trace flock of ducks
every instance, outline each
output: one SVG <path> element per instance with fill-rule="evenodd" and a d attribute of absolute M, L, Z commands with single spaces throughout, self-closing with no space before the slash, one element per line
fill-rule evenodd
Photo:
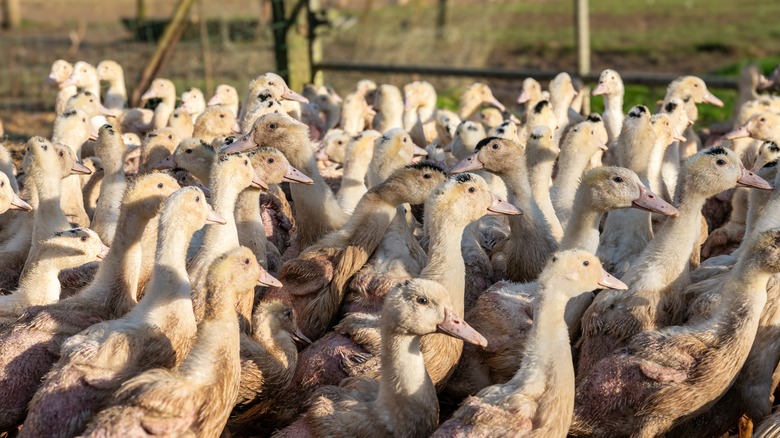
<path fill-rule="evenodd" d="M 256 436 L 543 437 L 719 437 L 738 426 L 743 436 L 780 437 L 780 416 L 771 412 L 780 377 L 780 202 L 780 173 L 780 99 L 758 92 L 772 83 L 753 68 L 745 69 L 732 125 L 701 140 L 694 129 L 699 104 L 723 105 L 699 77 L 684 76 L 672 82 L 655 110 L 639 104 L 624 113 L 622 81 L 617 71 L 605 70 L 591 94 L 604 97 L 604 114 L 580 114 L 588 89 L 576 90 L 566 72 L 557 76 L 545 92 L 535 79 L 524 80 L 515 111 L 510 113 L 485 84 L 475 83 L 463 92 L 457 112 L 438 108 L 435 88 L 422 80 L 399 87 L 363 80 L 343 98 L 330 87 L 309 85 L 298 95 L 274 72 L 253 78 L 242 101 L 235 87 L 220 85 L 209 100 L 195 87 L 178 95 L 173 82 L 159 77 L 143 95 L 147 108 L 129 108 L 122 65 L 108 59 L 95 66 L 56 60 L 48 78 L 58 86 L 52 137 L 29 138 L 20 168 L 0 146 L 0 396 L 0 435 L 26 437 Z"/>

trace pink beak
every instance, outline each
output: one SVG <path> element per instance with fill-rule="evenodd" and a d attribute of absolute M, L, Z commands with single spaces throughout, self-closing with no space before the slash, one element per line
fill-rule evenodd
<path fill-rule="evenodd" d="M 169 156 L 155 164 L 151 166 L 151 169 L 169 169 L 174 168 L 176 167 L 176 163 L 175 159 L 174 154 L 170 154 Z"/>
<path fill-rule="evenodd" d="M 428 154 L 428 152 L 424 149 L 414 144 L 413 145 L 413 155 L 416 156 L 427 156 Z"/>
<path fill-rule="evenodd" d="M 76 78 L 72 75 L 67 78 L 67 79 L 60 83 L 58 87 L 59 89 L 63 89 L 70 86 L 74 86 L 77 85 L 77 78 Z"/>
<path fill-rule="evenodd" d="M 449 173 L 452 174 L 472 171 L 477 170 L 484 169 L 484 165 L 478 158 L 478 152 L 474 152 L 459 162 L 454 167 L 450 169 Z"/>
<path fill-rule="evenodd" d="M 530 93 L 526 90 L 522 90 L 516 101 L 517 104 L 522 104 L 529 101 L 531 98 Z"/>
<path fill-rule="evenodd" d="M 268 273 L 268 272 L 261 268 L 260 276 L 257 281 L 257 284 L 263 286 L 275 287 L 279 288 L 283 286 L 281 282 L 277 279 Z"/>
<path fill-rule="evenodd" d="M 241 134 L 242 132 L 241 128 L 237 120 L 232 128 L 232 132 L 236 134 Z"/>
<path fill-rule="evenodd" d="M 723 107 L 724 105 L 722 101 L 718 98 L 708 91 L 705 91 L 705 93 L 703 97 L 703 101 L 718 107 Z"/>
<path fill-rule="evenodd" d="M 99 114 L 100 115 L 107 117 L 117 117 L 121 115 L 122 111 L 117 109 L 109 109 L 102 105 L 100 105 Z"/>
<path fill-rule="evenodd" d="M 157 92 L 155 88 L 151 88 L 145 92 L 142 96 L 141 99 L 143 100 L 147 100 L 158 97 Z"/>
<path fill-rule="evenodd" d="M 71 171 L 76 174 L 81 174 L 88 175 L 92 173 L 91 169 L 90 169 L 79 162 L 74 162 L 72 166 L 71 167 Z"/>
<path fill-rule="evenodd" d="M 96 255 L 96 259 L 99 260 L 104 260 L 107 255 L 110 249 L 108 246 L 104 245 L 102 245 L 102 248 L 100 253 Z"/>
<path fill-rule="evenodd" d="M 606 145 L 602 143 L 594 136 L 591 140 L 593 143 L 593 145 L 597 147 L 597 149 L 601 150 L 602 151 L 607 151 L 608 149 L 607 145 Z"/>
<path fill-rule="evenodd" d="M 13 193 L 11 198 L 10 205 L 10 209 L 15 210 L 31 211 L 34 209 L 28 203 L 23 200 L 15 193 Z"/>
<path fill-rule="evenodd" d="M 771 87 L 774 83 L 774 81 L 767 78 L 766 78 L 762 73 L 759 78 L 758 88 L 759 90 L 763 90 Z"/>
<path fill-rule="evenodd" d="M 285 92 L 281 95 L 281 97 L 288 100 L 297 101 L 303 103 L 308 103 L 309 101 L 308 99 L 301 95 L 288 88 L 287 88 Z"/>
<path fill-rule="evenodd" d="M 767 190 L 771 190 L 773 189 L 772 185 L 762 178 L 754 173 L 745 168 L 741 168 L 741 175 L 737 181 L 737 186 L 750 187 Z"/>
<path fill-rule="evenodd" d="M 522 214 L 522 211 L 510 203 L 496 196 L 491 194 L 492 200 L 491 206 L 487 209 L 489 214 L 519 215 Z"/>
<path fill-rule="evenodd" d="M 252 181 L 250 185 L 251 186 L 253 187 L 262 189 L 267 191 L 268 189 L 268 185 L 256 174 L 254 174 Z"/>
<path fill-rule="evenodd" d="M 216 94 L 207 102 L 207 106 L 219 105 L 222 104 L 223 100 L 221 95 L 220 94 Z"/>
<path fill-rule="evenodd" d="M 618 290 L 627 290 L 628 286 L 624 283 L 607 272 L 602 269 L 602 274 L 598 284 L 603 287 L 606 288 Z"/>
<path fill-rule="evenodd" d="M 736 130 L 730 132 L 724 135 L 724 138 L 728 140 L 732 140 L 742 138 L 750 137 L 751 135 L 746 126 L 744 126 Z"/>
<path fill-rule="evenodd" d="M 445 308 L 444 313 L 444 321 L 443 321 L 437 325 L 437 331 L 479 346 L 486 347 L 488 343 L 486 339 L 478 332 L 461 318 L 456 315 L 452 310 Z"/>
<path fill-rule="evenodd" d="M 679 134 L 675 131 L 673 133 L 673 140 L 675 141 L 682 142 L 686 141 L 686 139 L 683 135 Z"/>
<path fill-rule="evenodd" d="M 254 148 L 258 146 L 251 135 L 251 130 L 250 132 L 226 146 L 222 147 L 220 153 L 228 153 L 241 152 L 249 150 Z"/>
<path fill-rule="evenodd" d="M 209 206 L 209 211 L 207 216 L 206 219 L 206 223 L 217 224 L 223 225 L 227 223 L 226 219 L 224 218 L 216 212 L 210 207 Z"/>
<path fill-rule="evenodd" d="M 495 107 L 501 111 L 505 111 L 505 106 L 493 96 L 491 96 L 487 99 L 487 103 Z"/>
<path fill-rule="evenodd" d="M 642 185 L 640 183 L 639 188 L 640 194 L 638 198 L 632 201 L 632 207 L 647 211 L 669 216 L 678 216 L 678 210 L 667 202 Z"/>
<path fill-rule="evenodd" d="M 284 181 L 294 183 L 300 183 L 309 185 L 314 184 L 314 181 L 309 177 L 296 168 L 289 164 L 286 172 L 282 179 Z"/>
<path fill-rule="evenodd" d="M 602 95 L 607 93 L 607 87 L 605 83 L 601 82 L 592 90 L 591 94 L 594 96 Z"/>

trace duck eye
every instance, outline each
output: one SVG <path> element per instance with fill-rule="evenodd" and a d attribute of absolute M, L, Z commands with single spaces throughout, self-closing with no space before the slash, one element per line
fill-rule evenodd
<path fill-rule="evenodd" d="M 423 178 L 426 179 L 430 179 L 431 177 L 431 175 L 427 173 L 423 175 Z"/>
<path fill-rule="evenodd" d="M 291 309 L 285 309 L 283 313 L 283 316 L 286 318 L 290 318 L 292 316 L 292 312 Z"/>
<path fill-rule="evenodd" d="M 468 192 L 471 193 L 475 193 L 476 191 L 477 190 L 473 187 L 469 187 Z"/>
<path fill-rule="evenodd" d="M 275 160 L 274 158 L 270 158 L 266 161 L 270 164 L 272 164 L 276 161 Z"/>
<path fill-rule="evenodd" d="M 64 152 L 60 151 L 58 155 L 61 157 L 62 157 L 64 156 Z"/>
<path fill-rule="evenodd" d="M 248 258 L 244 260 L 244 264 L 248 265 L 250 262 L 250 261 Z"/>
<path fill-rule="evenodd" d="M 220 118 L 224 118 L 225 116 L 225 114 L 220 114 L 220 116 L 219 114 Z"/>
<path fill-rule="evenodd" d="M 726 161 L 722 159 L 718 159 L 716 162 L 717 165 L 722 166 L 726 164 Z"/>
<path fill-rule="evenodd" d="M 766 119 L 763 117 L 761 119 L 760 117 L 760 122 L 765 122 Z"/>
<path fill-rule="evenodd" d="M 337 143 L 338 145 L 342 145 L 343 143 L 343 141 L 342 140 L 338 140 Z"/>
<path fill-rule="evenodd" d="M 274 130 L 278 127 L 277 126 L 275 123 L 272 123 L 268 125 L 269 129 Z"/>
<path fill-rule="evenodd" d="M 163 183 L 158 183 L 157 187 L 161 189 L 163 188 Z"/>
<path fill-rule="evenodd" d="M 407 142 L 407 138 L 405 136 L 402 141 L 405 143 Z"/>
<path fill-rule="evenodd" d="M 616 176 L 611 179 L 616 183 L 623 183 L 624 181 L 624 179 L 622 177 Z"/>
<path fill-rule="evenodd" d="M 248 165 L 248 160 L 245 159 L 244 161 L 244 165 Z"/>
<path fill-rule="evenodd" d="M 274 83 L 273 82 L 269 82 L 268 85 L 270 86 L 274 86 Z"/>
<path fill-rule="evenodd" d="M 0 182 L 0 187 L 4 187 L 5 186 L 5 182 Z"/>
<path fill-rule="evenodd" d="M 187 149 L 186 148 L 185 153 L 189 154 L 192 153 L 192 149 Z"/>
<path fill-rule="evenodd" d="M 492 149 L 497 150 L 499 149 L 499 145 L 496 143 L 495 143 L 492 145 Z"/>
<path fill-rule="evenodd" d="M 429 301 L 428 300 L 427 298 L 423 297 L 418 297 L 416 300 L 418 304 L 425 305 L 427 305 Z"/>
<path fill-rule="evenodd" d="M 590 262 L 586 260 L 584 261 L 583 262 L 583 266 L 587 266 L 585 267 L 589 266 Z"/>
<path fill-rule="evenodd" d="M 200 196 L 196 196 L 195 201 L 195 202 L 199 202 L 200 200 Z"/>
<path fill-rule="evenodd" d="M 79 239 L 83 242 L 87 240 L 87 236 L 83 236 Z"/>

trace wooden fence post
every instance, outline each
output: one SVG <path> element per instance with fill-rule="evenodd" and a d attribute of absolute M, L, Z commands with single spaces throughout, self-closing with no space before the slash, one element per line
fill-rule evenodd
<path fill-rule="evenodd" d="M 580 77 L 584 77 L 590 73 L 590 53 L 589 22 L 588 0 L 574 0 L 575 14 L 575 34 L 578 59 L 578 65 L 577 72 Z"/>
<path fill-rule="evenodd" d="M 21 13 L 20 0 L 3 0 L 3 19 L 2 28 L 10 30 L 19 28 L 21 24 Z"/>

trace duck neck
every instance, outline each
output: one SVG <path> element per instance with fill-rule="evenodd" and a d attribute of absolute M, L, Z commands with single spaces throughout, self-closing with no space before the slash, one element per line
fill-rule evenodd
<path fill-rule="evenodd" d="M 161 129 L 166 127 L 173 111 L 174 106 L 167 103 L 164 99 L 163 101 L 158 104 L 154 111 L 153 117 L 152 124 L 154 130 Z"/>
<path fill-rule="evenodd" d="M 346 182 L 348 185 L 361 185 L 365 186 L 365 180 L 370 164 L 371 156 L 364 157 L 362 153 L 358 157 L 359 152 L 356 151 L 355 156 L 347 158 L 344 164 L 344 171 L 342 179 L 342 188 Z"/>
<path fill-rule="evenodd" d="M 581 190 L 575 199 L 571 216 L 568 221 L 567 226 L 560 245 L 559 250 L 581 249 L 589 252 L 595 254 L 598 249 L 599 239 L 599 225 L 603 212 L 593 209 L 589 201 L 584 195 L 580 196 Z"/>
<path fill-rule="evenodd" d="M 211 384 L 222 376 L 231 377 L 230 370 L 221 367 L 227 366 L 234 367 L 239 366 L 240 355 L 240 328 L 234 304 L 237 300 L 236 294 L 224 287 L 215 292 L 220 296 L 216 303 L 209 299 L 205 304 L 206 308 L 203 319 L 197 324 L 197 335 L 188 355 L 179 368 L 181 375 L 199 375 L 199 381 L 204 381 Z"/>
<path fill-rule="evenodd" d="M 109 88 L 106 94 L 115 96 L 122 101 L 126 102 L 127 98 L 127 94 L 125 82 L 123 74 L 119 74 L 111 80 L 109 84 Z M 119 104 L 119 101 L 115 102 L 112 102 L 112 104 Z"/>
<path fill-rule="evenodd" d="M 470 119 L 479 108 L 481 103 L 477 99 L 467 98 L 460 101 L 458 109 L 458 115 L 461 120 L 466 120 Z"/>
<path fill-rule="evenodd" d="M 377 401 L 395 420 L 399 420 L 394 414 L 400 410 L 416 410 L 418 414 L 425 412 L 416 409 L 430 409 L 432 403 L 437 406 L 434 386 L 426 370 L 423 356 L 420 350 L 420 336 L 396 333 L 385 324 L 382 328 L 381 380 Z"/>
<path fill-rule="evenodd" d="M 169 323 L 169 314 L 174 313 L 180 316 L 189 315 L 194 329 L 194 315 L 192 311 L 191 288 L 186 267 L 186 254 L 190 241 L 195 230 L 187 226 L 188 222 L 176 217 L 165 218 L 161 217 L 158 229 L 155 263 L 150 282 L 146 289 L 146 294 L 133 311 L 143 316 L 145 320 L 160 327 L 164 327 Z"/>
<path fill-rule="evenodd" d="M 34 255 L 31 252 L 30 263 L 25 266 L 20 277 L 18 290 L 13 294 L 18 296 L 25 305 L 40 305 L 55 302 L 59 299 L 61 290 L 61 285 L 57 276 L 61 270 L 72 265 L 66 257 L 42 257 L 41 252 L 41 247 Z"/>
<path fill-rule="evenodd" d="M 622 127 L 624 114 L 623 111 L 623 91 L 612 94 L 608 94 L 604 95 L 604 109 L 603 118 L 606 130 L 607 130 L 609 143 L 614 142 L 618 137 Z"/>
<path fill-rule="evenodd" d="M 557 212 L 571 210 L 582 175 L 589 161 L 590 157 L 571 149 L 569 153 L 562 153 L 560 158 L 558 172 L 551 193 L 552 202 L 555 207 Z"/>
<path fill-rule="evenodd" d="M 461 250 L 461 241 L 466 224 L 451 221 L 446 217 L 452 213 L 440 211 L 435 214 L 426 214 L 425 223 L 425 233 L 429 238 L 427 264 L 420 274 L 421 278 L 432 280 L 442 284 L 448 292 L 454 309 L 459 315 L 463 315 L 464 309 L 465 279 L 465 265 Z"/>
<path fill-rule="evenodd" d="M 547 238 L 552 238 L 551 228 L 546 219 L 539 205 L 535 200 L 525 165 L 521 163 L 511 172 L 507 173 L 503 173 L 499 175 L 507 186 L 509 202 L 517 206 L 522 210 L 523 214 L 510 216 L 509 218 L 510 230 L 513 236 L 517 237 L 526 233 L 529 228 L 535 229 Z"/>
<path fill-rule="evenodd" d="M 555 213 L 550 194 L 550 185 L 554 164 L 554 159 L 539 162 L 529 167 L 529 176 L 533 199 L 550 228 L 552 235 L 556 237 L 556 240 L 560 240 L 563 235 L 563 230 L 560 222 Z"/>
<path fill-rule="evenodd" d="M 71 228 L 61 207 L 61 188 L 63 181 L 57 172 L 49 172 L 40 168 L 33 175 L 33 179 L 35 187 L 37 205 L 34 205 L 33 230 L 31 246 L 33 252 L 37 249 L 40 241 L 49 238 L 51 233 Z"/>
<path fill-rule="evenodd" d="M 664 145 L 665 139 L 657 139 L 649 157 L 647 165 L 645 179 L 641 175 L 640 178 L 654 193 L 662 193 L 663 187 L 661 169 L 664 157 L 668 144 Z"/>

